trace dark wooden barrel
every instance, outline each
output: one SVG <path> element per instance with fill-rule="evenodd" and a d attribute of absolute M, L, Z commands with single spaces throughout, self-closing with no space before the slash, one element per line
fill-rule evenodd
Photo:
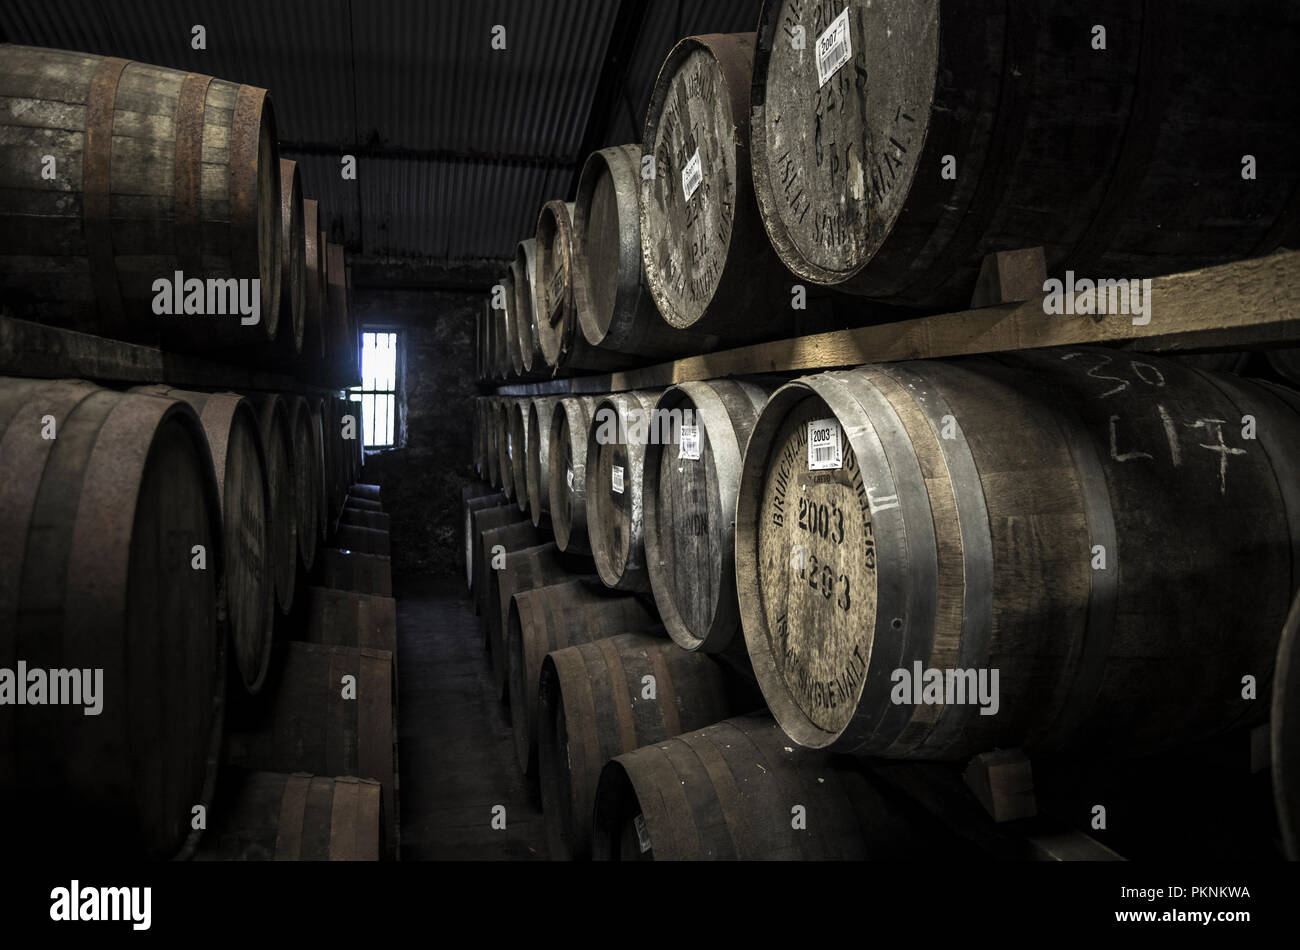
<path fill-rule="evenodd" d="M 661 67 L 647 111 L 642 154 L 654 156 L 654 177 L 641 180 L 640 235 L 646 279 L 662 318 L 673 328 L 689 328 L 712 345 L 792 332 L 794 323 L 790 287 L 793 281 L 769 244 L 754 197 L 749 154 L 749 103 L 754 33 L 697 35 L 678 41 Z"/>
<path fill-rule="evenodd" d="M 504 504 L 505 498 L 488 486 L 479 494 L 463 499 L 462 510 L 462 531 L 466 568 L 467 587 L 472 589 L 474 585 L 474 549 L 471 516 L 472 512 L 481 508 Z"/>
<path fill-rule="evenodd" d="M 475 591 L 476 611 L 479 600 L 480 591 L 478 583 L 482 576 L 482 572 L 478 563 L 478 538 L 481 531 L 480 516 L 486 517 L 487 510 L 499 513 L 490 517 L 496 527 L 507 521 L 499 520 L 508 516 L 516 520 L 522 520 L 522 514 L 507 503 L 504 495 L 498 493 L 470 500 L 465 506 L 464 538 L 467 578 L 470 588 Z"/>
<path fill-rule="evenodd" d="M 248 398 L 230 393 L 200 393 L 159 386 L 141 387 L 134 391 L 185 401 L 199 414 L 212 456 L 222 513 L 232 663 L 243 693 L 252 696 L 261 691 L 269 670 L 274 636 L 275 606 L 273 503 L 257 413 Z"/>
<path fill-rule="evenodd" d="M 477 542 L 477 562 L 483 582 L 480 605 L 481 628 L 484 650 L 491 651 L 494 644 L 502 640 L 503 612 L 496 608 L 500 601 L 500 577 L 504 563 L 508 563 L 510 552 L 519 551 L 542 543 L 541 534 L 515 509 L 509 516 L 483 517 L 478 520 L 480 532 Z"/>
<path fill-rule="evenodd" d="M 344 511 L 363 512 L 378 514 L 383 514 L 383 507 L 381 503 L 367 499 L 359 498 L 350 495 L 345 498 L 343 508 Z"/>
<path fill-rule="evenodd" d="M 327 241 L 326 251 L 328 264 L 327 272 L 326 319 L 327 338 L 325 370 L 322 382 L 331 388 L 351 385 L 351 365 L 355 363 L 356 343 L 349 338 L 351 330 L 350 323 L 345 252 L 342 245 Z"/>
<path fill-rule="evenodd" d="M 205 861 L 379 861 L 385 854 L 381 783 L 347 776 L 331 778 L 301 773 L 258 772 L 232 768 L 225 775 L 212 822 L 194 859 Z"/>
<path fill-rule="evenodd" d="M 516 246 L 515 256 L 510 267 L 509 278 L 512 288 L 506 331 L 506 350 L 514 376 L 525 375 L 525 349 L 530 366 L 533 356 L 533 349 L 530 330 L 533 306 L 532 283 L 534 256 L 532 250 L 533 238 Z"/>
<path fill-rule="evenodd" d="M 514 313 L 516 305 L 513 273 L 508 270 L 496 285 L 502 288 L 502 300 L 504 306 L 494 309 L 493 330 L 494 368 L 494 379 L 504 380 L 518 373 L 512 353 L 511 343 L 514 321 Z M 513 345 L 517 350 L 517 337 Z"/>
<path fill-rule="evenodd" d="M 643 522 L 647 569 L 655 599 L 666 628 L 681 648 L 716 653 L 726 650 L 741 627 L 735 583 L 734 542 L 735 505 L 744 451 L 752 428 L 773 387 L 734 380 L 680 383 L 664 392 L 656 407 L 661 418 L 672 418 L 681 435 L 677 443 L 665 445 L 655 441 L 646 447 L 643 480 Z"/>
<path fill-rule="evenodd" d="M 521 452 L 522 447 L 515 444 L 511 425 L 511 419 L 516 401 L 516 397 L 503 397 L 498 402 L 496 418 L 496 433 L 498 461 L 498 469 L 502 492 L 510 500 L 516 500 L 516 486 L 514 476 L 514 459 L 516 454 Z"/>
<path fill-rule="evenodd" d="M 569 396 L 561 398 L 553 413 L 548 450 L 548 471 L 547 476 L 548 508 L 557 545 L 562 551 L 577 553 L 591 553 L 588 531 L 586 497 L 586 476 L 587 442 L 596 400 L 588 396 Z"/>
<path fill-rule="evenodd" d="M 336 544 L 343 549 L 374 555 L 391 556 L 390 537 L 388 531 L 345 524 L 340 524 L 336 533 Z"/>
<path fill-rule="evenodd" d="M 276 601 L 282 614 L 287 615 L 293 607 L 299 558 L 298 533 L 298 513 L 294 495 L 297 474 L 295 465 L 296 455 L 287 400 L 276 394 L 263 393 L 252 396 L 251 400 L 257 411 L 271 505 L 271 517 L 267 527 L 270 538 L 268 567 L 273 578 Z"/>
<path fill-rule="evenodd" d="M 395 772 L 396 736 L 394 713 L 396 698 L 393 656 L 390 651 L 292 642 L 286 644 L 283 670 L 265 716 L 255 729 L 229 733 L 225 747 L 226 763 L 248 769 L 334 775 L 349 775 L 381 782 L 387 857 L 397 857 Z"/>
<path fill-rule="evenodd" d="M 324 246 L 319 228 L 319 203 L 313 199 L 303 199 L 304 289 L 303 343 L 301 355 L 301 365 L 318 365 L 325 357 L 326 340 L 323 331 L 323 326 L 326 289 Z"/>
<path fill-rule="evenodd" d="M 326 440 L 328 429 L 328 421 L 324 414 L 325 401 L 318 397 L 306 397 L 311 415 L 312 425 L 316 447 L 316 456 L 315 467 L 320 488 L 318 493 L 319 511 L 318 525 L 320 530 L 320 539 L 325 542 L 333 528 L 335 513 L 332 509 L 331 487 L 328 476 L 327 459 L 329 449 Z"/>
<path fill-rule="evenodd" d="M 662 319 L 645 280 L 642 264 L 638 197 L 641 184 L 642 145 L 632 144 L 597 150 L 587 157 L 580 178 L 572 213 L 573 224 L 572 295 L 581 334 L 588 344 L 638 360 L 664 359 L 709 349 L 711 341 L 706 337 L 669 325 Z"/>
<path fill-rule="evenodd" d="M 83 52 L 0 45 L 0 80 L 13 104 L 0 124 L 6 127 L 7 196 L 0 210 L 0 285 L 15 316 L 107 336 L 163 344 L 172 349 L 203 352 L 213 347 L 263 345 L 275 339 L 278 327 L 281 265 L 280 174 L 274 113 L 266 90 L 191 73 Z M 153 312 L 159 278 L 173 279 L 177 270 L 189 279 L 258 279 L 259 321 L 245 326 L 238 314 L 161 316 Z M 45 155 L 54 156 L 55 179 L 47 180 L 39 172 Z"/>
<path fill-rule="evenodd" d="M 531 403 L 531 399 L 524 397 L 512 400 L 507 409 L 507 424 L 509 428 L 509 451 L 511 467 L 511 480 L 517 504 L 521 511 L 527 512 L 529 508 L 529 496 L 527 484 L 527 476 L 528 462 L 533 450 L 528 438 L 528 413 Z"/>
<path fill-rule="evenodd" d="M 1292 347 L 1287 348 L 1279 347 L 1268 350 L 1265 355 L 1272 369 L 1285 379 L 1294 384 L 1300 384 L 1300 348 Z"/>
<path fill-rule="evenodd" d="M 997 747 L 1099 749 L 1118 756 L 1168 748 L 1260 720 L 1263 708 L 1241 696 L 1240 670 L 1270 679 L 1276 640 L 1300 577 L 1300 414 L 1270 392 L 1235 376 L 1203 373 L 1168 360 L 1093 347 L 960 360 L 899 363 L 805 377 L 773 394 L 750 437 L 737 505 L 736 572 L 746 644 L 768 705 L 791 739 L 806 746 L 898 758 L 958 759 Z"/>
<path fill-rule="evenodd" d="M 358 483 L 349 485 L 348 492 L 349 496 L 376 502 L 381 502 L 382 486 L 375 484 L 370 484 Z"/>
<path fill-rule="evenodd" d="M 300 564 L 306 573 L 314 566 L 321 537 L 320 512 L 320 496 L 324 488 L 319 482 L 320 472 L 315 460 L 319 452 L 313 421 L 308 403 L 302 396 L 288 394 L 280 394 L 289 415 L 289 427 L 291 436 L 293 481 L 292 500 L 295 510 L 296 537 Z"/>
<path fill-rule="evenodd" d="M 380 596 L 354 591 L 312 586 L 308 590 L 308 618 L 306 639 L 310 642 L 333 646 L 359 647 L 391 651 L 396 658 L 396 602 L 389 596 Z"/>
<path fill-rule="evenodd" d="M 545 362 L 550 371 L 603 371 L 628 365 L 629 361 L 625 355 L 598 349 L 588 342 L 581 329 L 573 283 L 575 269 L 573 220 L 574 204 L 557 200 L 546 202 L 539 215 L 535 241 L 534 323 Z"/>
<path fill-rule="evenodd" d="M 526 482 L 528 498 L 528 510 L 534 526 L 541 526 L 544 516 L 549 523 L 549 452 L 552 418 L 561 397 L 535 397 L 527 402 L 527 442 L 530 449 L 526 462 Z"/>
<path fill-rule="evenodd" d="M 1171 357 L 1191 367 L 1218 373 L 1241 373 L 1249 360 L 1250 356 L 1249 352 L 1241 351 L 1237 352 L 1222 352 L 1180 355 Z"/>
<path fill-rule="evenodd" d="M 387 597 L 392 597 L 391 559 L 383 556 L 364 554 L 332 548 L 323 548 L 321 554 L 320 583 L 331 588 Z"/>
<path fill-rule="evenodd" d="M 340 516 L 340 524 L 362 527 L 385 532 L 390 531 L 390 517 L 387 513 L 360 509 L 345 504 Z"/>
<path fill-rule="evenodd" d="M 96 716 L 77 705 L 7 706 L 0 718 L 0 806 L 7 846 L 21 854 L 26 846 L 88 856 L 110 853 L 163 859 L 188 852 L 198 835 L 191 830 L 192 807 L 211 805 L 221 729 L 226 664 L 225 561 L 219 494 L 205 434 L 194 409 L 177 399 L 105 390 L 86 382 L 3 379 L 0 383 L 0 634 L 0 668 L 103 670 Z M 195 545 L 206 550 L 206 568 L 194 570 Z"/>
<path fill-rule="evenodd" d="M 594 411 L 587 442 L 586 475 L 586 516 L 592 552 L 602 581 L 613 589 L 643 592 L 650 590 L 643 538 L 643 473 L 647 443 L 651 438 L 676 438 L 676 432 L 658 432 L 654 412 L 658 390 L 611 394 L 599 402 Z"/>
<path fill-rule="evenodd" d="M 795 748 L 769 715 L 740 716 L 623 754 L 604 765 L 595 796 L 592 845 L 595 860 L 904 860 L 915 856 L 920 838 L 916 821 L 858 771 L 822 753 Z M 802 808 L 803 827 L 797 827 L 795 808 Z"/>
<path fill-rule="evenodd" d="M 1300 861 L 1300 593 L 1298 593 L 1286 622 L 1278 648 L 1271 708 L 1271 753 L 1274 797 L 1284 852 L 1290 861 Z"/>
<path fill-rule="evenodd" d="M 518 243 L 512 269 L 515 285 L 515 331 L 518 338 L 521 360 L 521 375 L 528 377 L 541 377 L 549 373 L 542 342 L 543 331 L 540 324 L 550 318 L 538 308 L 545 305 L 545 292 L 537 283 L 538 275 L 537 266 L 538 260 L 536 238 L 530 237 Z"/>
<path fill-rule="evenodd" d="M 1300 46 L 1300 26 L 1290 5 L 1278 0 L 1225 8 L 1215 1 L 1130 5 L 1104 17 L 1066 0 L 1011 6 L 991 0 L 971 2 L 851 0 L 837 7 L 766 1 L 760 18 L 752 97 L 753 178 L 769 236 L 785 263 L 803 279 L 899 304 L 959 308 L 968 306 L 983 257 L 990 252 L 1042 246 L 1054 277 L 1068 268 L 1089 279 L 1146 277 L 1262 254 L 1293 242 L 1300 214 L 1299 127 L 1289 119 L 1273 66 Z M 825 34 L 828 71 L 847 53 L 842 66 L 820 76 L 818 42 Z M 1243 154 L 1253 155 L 1259 171 L 1254 181 L 1243 178 Z M 806 47 L 794 50 L 789 37 L 797 25 L 805 30 Z M 1105 51 L 1094 48 L 1097 23 L 1106 28 Z M 845 33 L 827 35 L 845 9 Z M 955 174 L 943 175 L 946 156 Z"/>
<path fill-rule="evenodd" d="M 520 767 L 529 777 L 536 774 L 537 746 L 536 737 L 537 691 L 542 660 L 553 651 L 623 633 L 643 632 L 653 628 L 658 620 L 636 597 L 601 591 L 595 577 L 585 577 L 517 593 L 512 597 L 508 611 L 505 638 L 509 677 L 509 700 L 516 753 Z"/>
<path fill-rule="evenodd" d="M 307 278 L 304 203 L 297 161 L 280 159 L 281 235 L 281 286 L 280 325 L 277 335 L 280 351 L 291 358 L 301 355 L 304 346 Z"/>
<path fill-rule="evenodd" d="M 552 859 L 568 860 L 589 857 L 594 797 L 602 766 L 614 757 L 761 707 L 761 700 L 710 657 L 681 650 L 676 644 L 641 634 L 625 634 L 555 651 L 544 658 L 540 672 L 538 702 L 538 763 L 542 802 Z"/>

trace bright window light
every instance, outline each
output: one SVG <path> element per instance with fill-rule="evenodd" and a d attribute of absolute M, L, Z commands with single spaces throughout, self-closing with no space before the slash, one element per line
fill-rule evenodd
<path fill-rule="evenodd" d="M 375 332 L 367 331 L 362 333 L 362 352 L 361 356 L 362 386 L 353 388 L 352 400 L 360 403 L 364 444 L 366 448 L 387 448 L 395 445 L 398 348 L 398 334 L 394 332 Z"/>

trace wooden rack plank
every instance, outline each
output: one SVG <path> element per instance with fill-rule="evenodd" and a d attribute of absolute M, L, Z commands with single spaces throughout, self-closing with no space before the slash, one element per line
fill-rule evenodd
<path fill-rule="evenodd" d="M 613 374 L 499 386 L 496 393 L 513 396 L 594 393 L 665 387 L 678 382 L 744 375 L 809 371 L 881 362 L 944 357 L 1072 345 L 1112 344 L 1143 351 L 1171 353 L 1300 344 L 1300 251 L 1283 251 L 1274 255 L 1151 279 L 1150 322 L 1136 326 L 1129 315 L 1047 315 L 1041 299 L 751 345 Z"/>

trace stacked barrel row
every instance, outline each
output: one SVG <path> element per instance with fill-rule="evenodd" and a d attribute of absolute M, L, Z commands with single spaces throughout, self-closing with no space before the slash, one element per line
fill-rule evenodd
<path fill-rule="evenodd" d="M 297 163 L 280 157 L 271 95 L 263 89 L 192 73 L 78 52 L 0 44 L 0 97 L 9 105 L 0 111 L 0 295 L 8 316 L 232 363 L 267 369 L 330 389 L 359 384 L 357 325 L 349 303 L 350 281 L 342 246 L 326 239 L 327 210 L 304 196 Z"/>
<path fill-rule="evenodd" d="M 220 810 L 213 807 L 223 740 L 229 745 L 238 729 L 266 729 L 267 705 L 300 714 L 305 700 L 292 689 L 301 664 L 295 638 L 357 649 L 358 624 L 336 601 L 349 599 L 351 564 L 388 552 L 371 538 L 377 515 L 347 493 L 361 471 L 357 440 L 345 436 L 343 401 L 282 393 L 199 392 L 147 385 L 120 392 L 83 381 L 0 379 L 0 542 L 6 552 L 0 572 L 0 681 L 0 795 L 5 836 L 44 851 L 53 846 L 80 854 L 125 853 L 153 857 L 191 856 Z M 345 759 L 318 762 L 321 774 L 392 780 L 369 771 L 341 772 Z M 315 690 L 332 690 L 334 670 L 322 667 Z M 307 768 L 304 762 L 283 762 L 285 773 Z M 382 597 L 390 594 L 384 557 Z"/>
<path fill-rule="evenodd" d="M 539 769 L 543 796 L 569 795 L 553 824 L 552 848 L 568 855 L 607 808 L 602 854 L 716 855 L 793 854 L 791 841 L 749 839 L 755 827 L 786 833 L 740 805 L 720 826 L 699 798 L 671 791 L 679 780 L 717 789 L 718 771 L 693 777 L 662 762 L 672 730 L 664 719 L 643 731 L 648 708 L 633 675 L 708 655 L 707 673 L 726 684 L 673 692 L 682 733 L 747 710 L 758 696 L 715 704 L 755 684 L 787 747 L 884 759 L 964 762 L 996 748 L 1020 748 L 1036 758 L 1142 756 L 1183 749 L 1266 723 L 1289 735 L 1284 624 L 1300 581 L 1299 393 L 1269 382 L 1204 371 L 1176 361 L 1085 348 L 863 367 L 791 380 L 764 378 L 685 382 L 664 390 L 594 395 L 479 398 L 475 414 L 475 467 L 493 491 L 466 505 L 467 561 L 501 695 L 509 700 L 521 768 Z M 922 673 L 934 670 L 998 676 L 983 701 L 922 696 Z M 1294 777 L 1284 783 L 1288 752 L 1274 760 L 1280 808 L 1295 809 Z M 1272 689 L 1242 690 L 1243 670 Z M 633 633 L 637 662 L 625 656 L 623 636 Z M 727 842 L 701 843 L 725 825 Z M 898 694 L 916 668 L 915 694 Z M 603 664 L 628 676 L 610 685 Z"/>
<path fill-rule="evenodd" d="M 1032 17 L 990 0 L 850 0 L 833 8 L 800 0 L 766 0 L 753 33 L 685 37 L 673 48 L 657 74 L 640 142 L 595 151 L 586 160 L 573 202 L 548 201 L 488 299 L 478 322 L 478 377 L 484 381 L 526 380 L 626 367 L 751 341 L 799 335 L 810 297 L 832 303 L 831 325 L 860 324 L 969 307 L 984 258 L 996 252 L 1042 247 L 1049 276 L 1136 279 L 1221 264 L 1297 245 L 1300 130 L 1267 64 L 1300 45 L 1300 29 L 1286 0 L 1270 0 L 1225 14 L 1213 0 L 1198 0 L 1176 17 L 1150 7 L 1100 17 L 1063 0 L 1037 5 Z M 1300 380 L 1300 349 L 1275 355 L 1276 371 Z"/>

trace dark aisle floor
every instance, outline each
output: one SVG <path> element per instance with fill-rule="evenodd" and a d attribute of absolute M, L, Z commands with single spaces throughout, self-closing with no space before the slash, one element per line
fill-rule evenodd
<path fill-rule="evenodd" d="M 507 710 L 496 701 L 472 603 L 466 591 L 463 577 L 447 576 L 401 585 L 397 590 L 401 852 L 404 860 L 453 859 L 474 860 L 547 858 L 545 832 L 539 807 L 531 803 L 515 758 Z M 506 830 L 492 829 L 492 809 L 496 804 L 506 807 Z"/>

